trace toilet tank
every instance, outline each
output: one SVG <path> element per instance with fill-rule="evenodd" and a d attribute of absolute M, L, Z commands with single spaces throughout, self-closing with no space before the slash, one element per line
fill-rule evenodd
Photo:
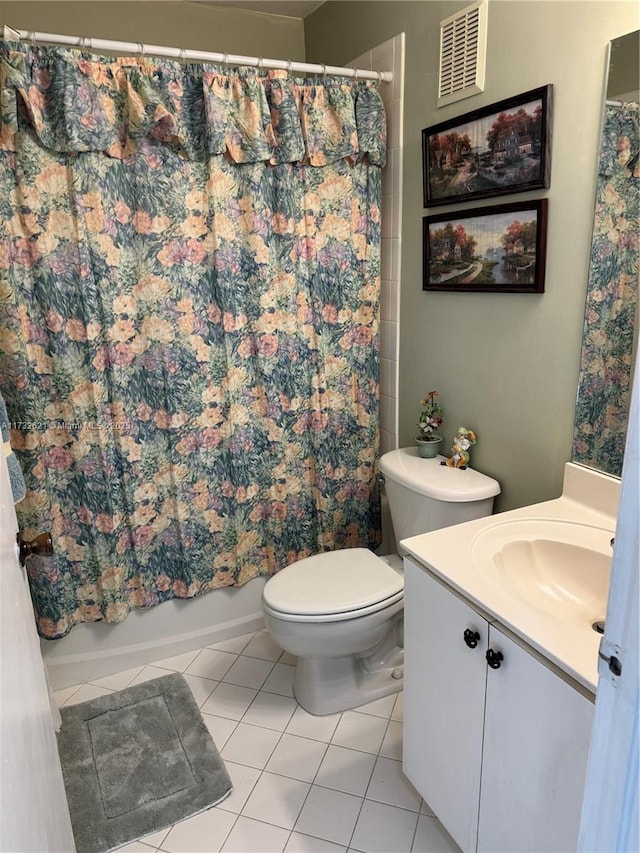
<path fill-rule="evenodd" d="M 379 467 L 385 481 L 385 489 L 389 505 L 396 542 L 412 536 L 490 515 L 493 510 L 494 497 L 501 491 L 498 481 L 470 468 L 464 470 L 443 465 L 444 457 L 426 459 L 419 456 L 416 447 L 398 449 L 385 454 L 380 458 Z M 400 554 L 404 550 L 399 546 Z"/>

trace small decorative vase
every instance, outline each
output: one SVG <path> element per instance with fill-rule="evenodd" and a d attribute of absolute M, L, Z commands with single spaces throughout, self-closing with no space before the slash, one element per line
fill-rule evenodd
<path fill-rule="evenodd" d="M 435 458 L 438 454 L 439 447 L 443 439 L 439 436 L 434 435 L 431 439 L 416 438 L 416 443 L 419 455 L 424 458 Z"/>

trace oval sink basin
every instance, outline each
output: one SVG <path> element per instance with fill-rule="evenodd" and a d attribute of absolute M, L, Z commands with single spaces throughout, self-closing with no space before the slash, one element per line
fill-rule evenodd
<path fill-rule="evenodd" d="M 524 519 L 499 523 L 483 530 L 472 543 L 471 552 L 474 568 L 491 582 L 500 584 L 503 589 L 543 611 L 563 620 L 575 622 L 590 628 L 594 621 L 604 619 L 607 601 L 612 555 L 611 539 L 613 531 L 564 521 L 540 519 Z"/>

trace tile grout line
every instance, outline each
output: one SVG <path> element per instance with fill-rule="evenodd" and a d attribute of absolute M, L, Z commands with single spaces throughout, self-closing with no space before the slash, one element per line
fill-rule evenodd
<path fill-rule="evenodd" d="M 254 768 L 261 770 L 249 792 L 245 800 L 239 813 L 236 814 L 236 818 L 233 823 L 226 836 L 221 848 L 223 847 L 237 823 L 240 816 L 244 816 L 251 820 L 259 820 L 255 818 L 250 818 L 246 815 L 243 815 L 243 811 L 247 804 L 252 794 L 259 782 L 265 772 L 271 772 L 266 770 L 268 764 L 274 753 L 281 741 L 283 736 L 286 732 L 286 726 L 280 733 L 280 737 L 278 738 L 265 762 L 264 768 Z M 236 725 L 233 731 L 229 736 L 229 739 L 236 730 L 238 725 L 243 722 L 245 717 L 262 691 L 263 691 L 263 687 L 259 687 L 256 694 L 247 708 L 243 713 L 240 720 L 236 721 Z M 294 827 L 298 819 L 311 790 L 313 782 L 309 785 L 309 790 L 296 816 L 296 820 L 294 822 Z M 263 728 L 269 731 L 277 731 L 279 730 L 270 729 L 265 726 L 257 726 L 251 723 L 245 722 L 244 725 L 250 725 L 256 728 Z M 279 658 L 273 662 L 273 666 L 263 681 L 264 684 L 275 667 L 276 663 L 281 659 Z M 288 726 L 294 714 L 296 709 L 294 709 L 287 723 Z M 294 828 L 290 828 L 287 843 L 293 832 Z M 274 824 L 270 824 L 265 821 L 258 821 L 271 826 L 277 826 Z M 300 707 L 295 697 L 291 697 L 296 701 L 296 705 Z M 325 750 L 325 754 L 329 744 L 327 744 Z M 250 640 L 249 639 L 245 647 L 249 644 Z M 272 695 L 281 695 L 279 694 L 269 694 Z M 283 778 L 292 778 L 286 776 Z M 293 780 L 297 782 L 302 780 Z M 286 827 L 280 827 L 286 830 Z M 281 774 L 272 774 L 275 775 L 283 775 Z M 240 652 L 239 658 L 242 654 Z M 247 654 L 246 657 L 250 657 Z M 316 776 L 318 771 L 316 771 Z"/>
<path fill-rule="evenodd" d="M 389 717 L 385 731 L 381 740 L 379 749 L 371 773 L 367 786 L 364 793 L 358 815 L 347 846 L 347 850 L 351 849 L 351 847 L 362 811 L 363 811 L 366 799 L 366 794 L 369 789 L 375 768 L 380 755 L 380 750 L 382 749 L 387 732 L 389 729 L 390 717 Z M 393 713 L 393 707 L 390 712 Z"/>
<path fill-rule="evenodd" d="M 263 768 L 259 768 L 260 772 L 253 785 L 242 806 L 240 811 L 237 816 L 222 845 L 220 849 L 222 849 L 228 838 L 233 829 L 236 825 L 240 816 L 243 816 L 243 811 L 249 801 L 251 795 L 255 789 L 263 775 L 266 771 L 266 767 L 273 755 L 282 738 L 286 731 L 286 726 L 285 729 L 280 732 L 280 736 L 277 740 L 268 756 L 266 760 Z M 244 718 L 255 701 L 260 694 L 263 688 L 259 688 L 258 691 L 238 722 L 238 726 L 242 722 Z M 266 681 L 273 670 L 277 661 L 275 661 L 269 673 L 266 677 L 264 681 Z M 304 802 L 296 817 L 296 821 L 294 821 L 294 826 L 304 805 Z M 287 838 L 287 844 L 293 830 L 293 828 L 289 831 L 289 835 Z M 287 724 L 288 725 L 295 712 L 295 708 Z M 248 819 L 255 820 L 255 818 L 249 818 L 248 816 L 244 815 Z M 295 701 L 295 697 L 292 697 L 296 703 L 297 706 L 298 704 L 296 699 Z M 271 826 L 275 826 L 275 824 L 266 824 Z M 245 723 L 245 725 L 253 725 L 249 723 Z M 280 827 L 286 830 L 286 827 Z M 259 728 L 267 728 L 265 727 L 256 727 Z M 280 695 L 278 694 L 270 694 L 273 695 Z M 234 732 L 236 730 L 234 727 Z M 267 822 L 261 821 L 265 823 Z M 273 729 L 270 730 L 273 731 Z M 305 799 L 306 802 L 306 796 Z M 276 775 L 278 774 L 273 774 Z M 287 778 L 289 777 L 284 777 Z M 308 792 L 307 795 L 308 797 Z M 285 846 L 286 848 L 286 843 Z M 284 846 L 283 849 L 284 851 Z"/>
<path fill-rule="evenodd" d="M 312 780 L 309 784 L 309 789 L 296 816 L 293 827 L 291 830 L 288 842 L 295 829 L 297 823 L 309 797 L 314 785 L 321 766 L 327 754 L 331 741 L 325 742 L 325 749 Z M 332 739 L 342 718 L 342 712 L 335 726 L 331 736 Z M 317 840 L 328 841 L 328 839 L 319 839 Z M 298 707 L 302 707 L 296 700 Z M 315 838 L 318 836 L 309 836 Z"/>

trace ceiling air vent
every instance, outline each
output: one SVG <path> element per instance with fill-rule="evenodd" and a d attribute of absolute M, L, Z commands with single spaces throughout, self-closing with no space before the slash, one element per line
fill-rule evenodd
<path fill-rule="evenodd" d="M 487 0 L 479 0 L 440 23 L 440 67 L 438 105 L 440 107 L 484 91 L 487 26 Z"/>

